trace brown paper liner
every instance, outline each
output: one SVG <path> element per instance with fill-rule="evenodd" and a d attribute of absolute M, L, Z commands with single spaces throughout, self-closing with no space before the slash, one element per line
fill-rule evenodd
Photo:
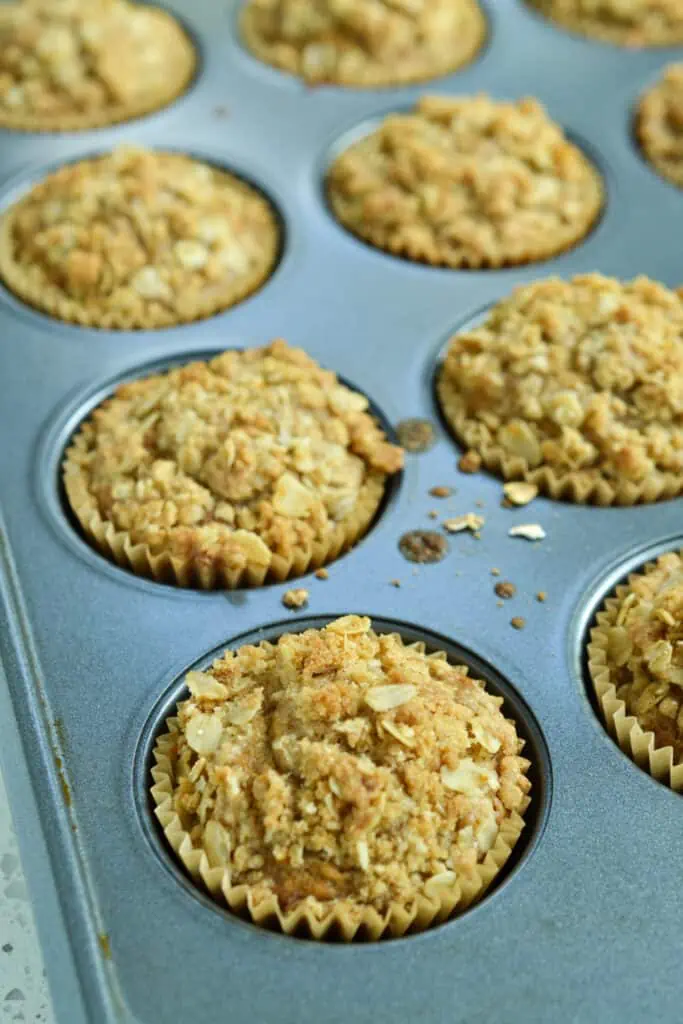
<path fill-rule="evenodd" d="M 152 308 L 141 311 L 112 310 L 105 313 L 90 309 L 79 302 L 68 297 L 57 287 L 46 282 L 32 280 L 22 265 L 15 262 L 13 248 L 14 209 L 10 208 L 0 222 L 0 276 L 12 292 L 29 305 L 60 320 L 86 327 L 127 330 L 154 329 L 187 323 L 207 318 L 232 306 L 257 290 L 271 275 L 278 256 L 280 241 L 276 221 L 271 209 L 272 224 L 264 237 L 261 264 L 238 280 L 231 282 L 208 298 L 183 308 L 182 295 L 176 307 L 166 306 L 157 301 Z M 250 188 L 245 183 L 239 182 L 245 188 Z M 226 174 L 232 181 L 234 176 Z"/>
<path fill-rule="evenodd" d="M 590 171 L 596 182 L 598 200 L 593 208 L 587 207 L 585 220 L 573 230 L 560 236 L 548 236 L 545 244 L 540 244 L 535 248 L 527 248 L 513 255 L 501 251 L 497 256 L 466 253 L 454 257 L 449 253 L 444 253 L 438 245 L 416 245 L 387 237 L 384 228 L 375 228 L 367 221 L 353 222 L 346 215 L 346 201 L 336 196 L 328 180 L 327 189 L 328 200 L 335 216 L 345 229 L 369 244 L 392 255 L 435 267 L 454 269 L 498 269 L 503 267 L 523 265 L 548 259 L 571 249 L 580 244 L 595 226 L 604 209 L 604 187 L 599 173 L 589 164 Z"/>
<path fill-rule="evenodd" d="M 88 540 L 109 560 L 137 575 L 182 587 L 194 587 L 206 590 L 251 587 L 278 582 L 301 576 L 333 561 L 350 548 L 367 532 L 383 498 L 386 476 L 373 470 L 361 487 L 355 506 L 347 518 L 336 524 L 328 536 L 315 542 L 308 547 L 293 550 L 289 556 L 271 553 L 268 563 L 241 560 L 238 566 L 230 565 L 218 555 L 214 558 L 204 552 L 184 556 L 165 551 L 154 551 L 144 543 L 135 543 L 127 531 L 117 531 L 112 523 L 103 519 L 87 488 L 79 467 L 71 462 L 68 450 L 64 467 L 64 484 L 70 506 Z"/>
<path fill-rule="evenodd" d="M 153 752 L 155 763 L 150 772 L 154 781 L 151 791 L 156 816 L 171 847 L 195 883 L 202 884 L 212 897 L 238 915 L 258 925 L 278 929 L 289 935 L 303 932 L 315 939 L 323 939 L 330 935 L 349 942 L 358 937 L 375 940 L 385 937 L 399 938 L 409 932 L 422 931 L 468 908 L 483 896 L 508 859 L 524 827 L 523 817 L 515 811 L 502 823 L 496 842 L 470 876 L 458 879 L 435 900 L 419 893 L 410 905 L 392 904 L 383 914 L 370 907 L 363 907 L 347 899 L 339 899 L 331 911 L 310 896 L 291 912 L 283 911 L 276 896 L 245 885 L 232 886 L 229 869 L 222 867 L 211 867 L 204 851 L 195 847 L 173 806 L 173 794 L 175 771 L 174 750 L 179 729 L 177 717 L 166 719 L 168 731 L 159 737 Z M 528 797 L 521 813 L 528 805 Z"/>
<path fill-rule="evenodd" d="M 476 437 L 476 424 L 467 417 L 461 397 L 439 369 L 436 385 L 438 398 L 444 417 L 459 442 L 479 453 L 485 468 L 506 480 L 522 480 L 538 485 L 539 491 L 551 498 L 582 504 L 592 504 L 605 507 L 614 505 L 629 506 L 655 502 L 675 497 L 683 493 L 683 477 L 662 473 L 638 483 L 627 480 L 611 480 L 580 471 L 561 473 L 548 466 L 529 469 L 526 460 L 518 456 L 512 456 L 496 444 L 481 445 Z"/>
<path fill-rule="evenodd" d="M 486 38 L 487 26 L 485 17 L 476 0 L 470 0 L 471 16 L 467 26 L 468 32 L 461 32 L 456 44 L 445 48 L 441 60 L 434 60 L 430 55 L 428 67 L 426 59 L 413 63 L 408 58 L 388 66 L 376 65 L 358 69 L 358 73 L 352 77 L 344 78 L 340 77 L 311 82 L 311 86 L 330 85 L 351 88 L 362 88 L 389 87 L 413 83 L 425 82 L 456 71 L 470 63 L 480 51 Z M 260 32 L 251 3 L 247 2 L 240 16 L 239 26 L 242 40 L 248 50 L 258 59 L 274 68 L 302 78 L 298 60 L 280 52 L 276 44 L 265 42 Z"/>
<path fill-rule="evenodd" d="M 178 22 L 166 12 L 158 10 L 158 14 L 173 23 L 177 33 L 177 44 L 172 60 L 167 61 L 167 78 L 163 89 L 142 99 L 136 104 L 123 104 L 96 111 L 78 112 L 67 115 L 43 116 L 21 111 L 0 110 L 0 128 L 39 133 L 92 130 L 136 119 L 167 107 L 187 90 L 195 75 L 197 67 L 197 57 L 193 44 Z"/>
<path fill-rule="evenodd" d="M 608 659 L 608 631 L 615 623 L 623 598 L 629 593 L 631 581 L 655 568 L 657 561 L 647 563 L 629 575 L 628 582 L 617 586 L 612 597 L 608 597 L 596 617 L 596 626 L 592 629 L 587 647 L 589 675 L 607 728 L 623 752 L 652 777 L 668 786 L 676 792 L 683 792 L 683 763 L 674 764 L 673 750 L 671 746 L 657 746 L 654 732 L 643 729 L 635 716 L 627 714 L 625 702 L 617 697 L 615 684 L 612 680 Z M 683 558 L 683 549 L 677 553 Z"/>

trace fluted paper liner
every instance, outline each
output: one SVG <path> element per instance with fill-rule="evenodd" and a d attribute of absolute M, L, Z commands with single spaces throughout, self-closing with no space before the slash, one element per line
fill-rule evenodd
<path fill-rule="evenodd" d="M 165 108 L 185 93 L 194 78 L 197 68 L 197 56 L 192 42 L 178 21 L 169 13 L 157 8 L 157 13 L 172 22 L 177 32 L 179 45 L 172 61 L 166 61 L 166 80 L 163 88 L 136 103 L 124 103 L 96 110 L 76 112 L 66 115 L 39 115 L 34 113 L 4 109 L 0 110 L 0 127 L 11 130 L 42 133 L 92 130 L 136 119 Z"/>
<path fill-rule="evenodd" d="M 399 63 L 394 62 L 390 65 L 373 67 L 365 66 L 356 70 L 352 77 L 339 76 L 324 80 L 324 84 L 333 85 L 349 88 L 366 88 L 389 87 L 429 81 L 433 79 L 453 72 L 471 63 L 479 53 L 485 41 L 487 29 L 485 16 L 478 4 L 473 4 L 467 33 L 461 32 L 457 46 L 446 47 L 441 62 L 434 62 L 428 67 L 423 65 L 414 69 L 409 58 Z M 273 45 L 264 41 L 254 22 L 251 2 L 247 2 L 240 16 L 240 33 L 247 48 L 256 58 L 272 67 L 300 77 L 297 67 L 297 61 L 277 62 L 273 59 Z"/>
<path fill-rule="evenodd" d="M 371 907 L 363 907 L 347 899 L 336 900 L 334 911 L 326 912 L 324 907 L 310 896 L 290 912 L 283 911 L 276 896 L 270 893 L 261 896 L 249 885 L 232 886 L 229 868 L 211 867 L 205 852 L 195 847 L 173 806 L 174 768 L 174 748 L 179 728 L 177 717 L 166 719 L 168 731 L 158 738 L 153 753 L 155 764 L 150 771 L 154 782 L 151 791 L 155 814 L 172 849 L 195 883 L 202 884 L 212 897 L 240 916 L 250 918 L 255 924 L 278 929 L 291 935 L 305 930 L 313 939 L 325 939 L 329 933 L 348 942 L 358 937 L 377 940 L 383 937 L 399 937 L 409 932 L 422 931 L 463 911 L 482 898 L 507 861 L 525 825 L 523 817 L 515 811 L 502 823 L 495 843 L 469 877 L 458 878 L 450 887 L 444 886 L 436 900 L 419 893 L 410 905 L 392 904 L 383 914 Z M 528 796 L 522 808 L 522 814 L 529 803 Z"/>
<path fill-rule="evenodd" d="M 251 559 L 247 553 L 249 537 L 259 537 L 244 530 L 234 530 L 237 565 L 230 564 L 218 554 L 213 558 L 205 552 L 180 556 L 167 551 L 153 551 L 146 543 L 135 543 L 128 531 L 117 531 L 112 523 L 103 519 L 96 504 L 84 485 L 77 467 L 71 468 L 67 451 L 64 472 L 64 484 L 70 506 L 87 538 L 107 559 L 140 576 L 183 587 L 197 587 L 203 590 L 260 586 L 268 582 L 280 582 L 303 575 L 333 561 L 353 546 L 369 529 L 384 495 L 386 476 L 375 471 L 369 473 L 359 492 L 355 506 L 346 518 L 335 525 L 327 537 L 304 547 L 295 548 L 288 557 L 271 552 L 267 561 Z M 246 547 L 239 547 L 243 538 Z"/>
<path fill-rule="evenodd" d="M 115 309 L 101 312 L 65 295 L 57 286 L 31 280 L 22 264 L 16 262 L 14 257 L 13 232 L 15 208 L 11 206 L 0 221 L 0 276 L 11 291 L 29 305 L 42 312 L 65 322 L 102 329 L 129 330 L 157 329 L 205 319 L 233 306 L 260 288 L 270 276 L 276 264 L 280 247 L 279 231 L 270 203 L 262 197 L 271 214 L 270 230 L 265 234 L 260 262 L 254 269 L 235 280 L 211 287 L 210 294 L 201 299 L 195 295 L 186 300 L 180 294 L 171 306 L 157 301 L 151 309 L 145 308 L 142 314 L 123 309 Z M 255 195 L 260 193 L 236 176 L 213 169 Z"/>
<path fill-rule="evenodd" d="M 612 597 L 608 597 L 596 617 L 597 624 L 591 631 L 587 649 L 589 674 L 607 729 L 627 756 L 659 782 L 664 783 L 676 792 L 683 792 L 683 763 L 674 764 L 673 750 L 671 746 L 657 747 L 654 733 L 643 729 L 635 716 L 627 714 L 625 702 L 617 697 L 608 662 L 608 630 L 615 625 L 621 602 L 630 590 L 630 581 L 655 568 L 657 562 L 649 562 L 628 576 L 628 582 L 617 586 Z M 683 557 L 683 549 L 678 553 Z"/>
<path fill-rule="evenodd" d="M 625 479 L 610 480 L 580 471 L 559 472 L 548 466 L 530 469 L 525 459 L 511 455 L 497 444 L 482 445 L 475 438 L 471 420 L 467 417 L 461 397 L 451 385 L 440 367 L 436 385 L 440 405 L 445 418 L 457 440 L 480 455 L 485 468 L 506 480 L 518 480 L 533 483 L 549 498 L 583 504 L 592 504 L 605 507 L 615 505 L 624 506 L 651 503 L 672 498 L 683 493 L 683 476 L 658 472 L 656 479 L 649 477 L 638 483 Z"/>

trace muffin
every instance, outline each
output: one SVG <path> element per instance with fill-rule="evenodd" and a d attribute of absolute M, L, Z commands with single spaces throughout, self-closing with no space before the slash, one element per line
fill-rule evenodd
<path fill-rule="evenodd" d="M 375 634 L 368 618 L 348 614 L 325 627 L 224 653 L 206 672 L 189 672 L 185 681 L 190 693 L 155 746 L 152 795 L 166 838 L 190 874 L 218 900 L 254 922 L 315 937 L 377 938 L 422 930 L 462 910 L 481 897 L 505 863 L 522 830 L 530 785 L 516 727 L 501 711 L 502 700 L 490 694 L 459 665 L 450 665 L 443 651 L 428 655 L 423 644 L 406 645 L 398 634 Z"/>
<path fill-rule="evenodd" d="M 451 340 L 437 379 L 437 390 L 444 416 L 460 443 L 479 454 L 484 466 L 507 480 L 526 480 L 551 497 L 603 505 L 628 505 L 673 497 L 683 492 L 683 301 L 679 294 L 641 276 L 628 284 L 592 273 L 565 281 L 550 279 L 523 286 L 494 306 L 481 326 L 459 332 Z"/>
<path fill-rule="evenodd" d="M 196 63 L 195 49 L 184 31 L 170 14 L 158 8 L 120 0 L 25 0 L 0 5 L 0 127 L 31 131 L 49 131 L 90 129 L 132 119 L 166 106 L 186 90 L 194 74 Z"/>
<path fill-rule="evenodd" d="M 106 155 L 64 166 L 44 179 L 6 212 L 0 221 L 0 276 L 12 291 L 29 304 L 64 321 L 102 328 L 159 328 L 204 318 L 232 306 L 260 287 L 272 272 L 280 249 L 279 227 L 273 208 L 259 192 L 227 172 L 179 154 L 123 146 Z"/>
<path fill-rule="evenodd" d="M 327 192 L 332 211 L 344 227 L 373 246 L 415 261 L 453 268 L 501 267 L 548 258 L 576 244 L 590 231 L 603 205 L 603 188 L 598 172 L 533 98 L 501 103 L 481 95 L 474 97 L 425 96 L 419 100 L 412 112 L 387 116 L 378 127 L 336 158 L 327 177 Z"/>
<path fill-rule="evenodd" d="M 562 27 L 600 41 L 630 47 L 663 46 L 683 43 L 683 8 L 679 0 L 527 0 L 547 17 Z"/>
<path fill-rule="evenodd" d="M 279 581 L 316 569 L 338 557 L 366 533 L 381 503 L 388 476 L 401 470 L 404 451 L 390 443 L 368 411 L 368 399 L 340 383 L 334 373 L 322 369 L 302 351 L 277 340 L 265 348 L 226 351 L 207 362 L 196 362 L 122 385 L 80 427 L 65 455 L 63 478 L 67 500 L 86 537 L 107 557 L 140 575 L 183 586 L 229 588 Z"/>
<path fill-rule="evenodd" d="M 431 79 L 455 70 L 472 60 L 483 44 L 486 30 L 485 20 L 477 0 L 248 0 L 241 17 L 241 31 L 246 46 L 259 59 L 275 67 L 299 76 L 311 84 L 333 83 L 346 86 L 365 87 L 388 86 Z"/>
<path fill-rule="evenodd" d="M 618 587 L 615 596 L 607 599 L 592 631 L 588 651 L 590 677 L 605 721 L 624 752 L 656 778 L 679 792 L 683 787 L 683 553 L 668 553 L 629 578 L 627 583 Z"/>
<path fill-rule="evenodd" d="M 665 70 L 659 81 L 642 96 L 638 107 L 636 121 L 636 133 L 644 154 L 651 165 L 663 176 L 679 187 L 683 188 L 683 64 L 671 64 Z"/>

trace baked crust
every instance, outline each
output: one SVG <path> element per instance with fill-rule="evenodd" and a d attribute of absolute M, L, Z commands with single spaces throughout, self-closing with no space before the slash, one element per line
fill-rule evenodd
<path fill-rule="evenodd" d="M 640 98 L 636 119 L 636 131 L 643 152 L 650 164 L 664 177 L 679 187 L 683 189 L 683 64 L 678 63 L 667 66 L 660 80 Z"/>
<path fill-rule="evenodd" d="M 565 28 L 604 42 L 630 47 L 663 46 L 683 42 L 683 9 L 677 0 L 593 0 L 527 0 L 548 18 Z"/>

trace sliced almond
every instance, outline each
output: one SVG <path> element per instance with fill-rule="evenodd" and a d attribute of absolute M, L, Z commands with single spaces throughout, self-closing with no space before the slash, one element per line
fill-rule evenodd
<path fill-rule="evenodd" d="M 410 748 L 414 747 L 414 737 L 408 727 L 401 728 L 394 723 L 388 720 L 382 720 L 382 728 L 401 744 Z"/>
<path fill-rule="evenodd" d="M 374 710 L 378 712 L 389 711 L 410 701 L 417 693 L 417 687 L 411 684 L 391 684 L 371 688 L 365 695 L 365 702 Z"/>
<path fill-rule="evenodd" d="M 350 615 L 346 615 L 331 622 L 325 627 L 328 631 L 341 634 L 356 635 L 366 633 L 370 630 L 371 623 L 369 618 L 365 616 Z"/>
<path fill-rule="evenodd" d="M 189 745 L 194 751 L 201 755 L 206 755 L 211 753 L 217 748 L 223 731 L 221 721 L 218 715 L 203 713 L 199 712 L 190 719 L 186 728 L 186 738 Z"/>
<path fill-rule="evenodd" d="M 538 486 L 532 483 L 522 482 L 512 482 L 504 484 L 504 495 L 511 503 L 517 506 L 525 506 L 538 496 Z"/>
<path fill-rule="evenodd" d="M 452 871 L 444 871 L 434 875 L 425 883 L 424 890 L 427 897 L 439 900 L 444 889 L 451 888 L 455 883 L 457 879 L 457 874 Z"/>
<path fill-rule="evenodd" d="M 494 771 L 486 765 L 476 763 L 470 758 L 463 758 L 455 769 L 450 769 L 445 766 L 441 768 L 440 775 L 444 786 L 453 791 L 462 793 L 473 798 L 480 798 L 490 789 L 496 790 L 499 786 L 499 780 Z"/>
<path fill-rule="evenodd" d="M 463 515 L 448 519 L 444 521 L 443 525 L 447 532 L 452 533 L 461 532 L 467 530 L 475 532 L 481 529 L 485 522 L 484 517 L 473 513 L 468 513 Z"/>
<path fill-rule="evenodd" d="M 508 532 L 509 536 L 514 537 L 518 537 L 532 541 L 538 541 L 546 538 L 546 532 L 540 524 L 521 524 L 511 528 Z"/>
<path fill-rule="evenodd" d="M 193 697 L 197 698 L 217 700 L 219 701 L 225 699 L 228 695 L 228 691 L 226 687 L 215 679 L 211 674 L 197 671 L 189 671 L 185 677 L 185 681 Z"/>
<path fill-rule="evenodd" d="M 357 848 L 358 862 L 360 867 L 363 871 L 367 871 L 370 865 L 369 854 L 367 843 L 364 839 L 357 842 Z"/>
<path fill-rule="evenodd" d="M 230 864 L 230 837 L 226 830 L 215 819 L 209 819 L 206 824 L 202 839 L 202 843 L 211 868 L 221 867 Z"/>

